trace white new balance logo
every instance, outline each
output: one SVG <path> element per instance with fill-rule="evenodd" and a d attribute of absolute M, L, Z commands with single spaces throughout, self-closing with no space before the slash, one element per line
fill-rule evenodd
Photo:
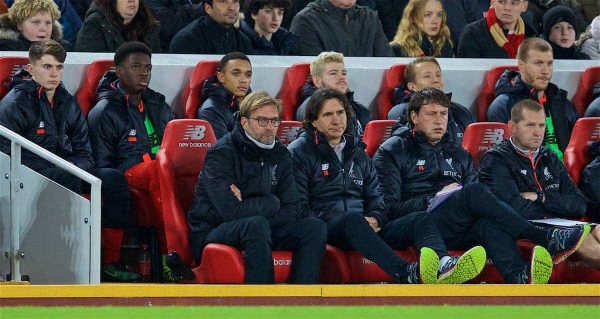
<path fill-rule="evenodd" d="M 190 125 L 186 128 L 186 132 L 184 135 L 183 139 L 186 140 L 200 140 L 204 138 L 206 129 L 206 126 L 202 125 Z"/>
<path fill-rule="evenodd" d="M 488 145 L 492 146 L 497 144 L 501 142 L 504 138 L 503 137 L 504 133 L 504 129 L 499 128 L 497 129 L 486 129 L 482 142 L 482 145 Z"/>

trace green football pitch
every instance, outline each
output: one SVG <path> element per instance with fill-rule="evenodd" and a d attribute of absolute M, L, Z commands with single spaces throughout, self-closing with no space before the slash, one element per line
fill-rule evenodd
<path fill-rule="evenodd" d="M 272 318 L 297 319 L 304 318 L 349 319 L 353 318 L 366 319 L 374 318 L 381 319 L 392 318 L 396 319 L 431 318 L 449 319 L 456 318 L 462 319 L 473 318 L 518 318 L 537 319 L 572 318 L 600 319 L 600 306 L 559 305 L 555 306 L 229 306 L 225 307 L 219 306 L 155 306 L 150 305 L 143 307 L 115 307 L 111 306 L 93 307 L 4 307 L 0 308 L 0 319 L 24 318 L 33 319 L 41 318 L 114 319 L 154 318 L 169 319 L 188 319 L 197 318 L 234 319 L 238 318 L 251 319 L 263 319 Z"/>

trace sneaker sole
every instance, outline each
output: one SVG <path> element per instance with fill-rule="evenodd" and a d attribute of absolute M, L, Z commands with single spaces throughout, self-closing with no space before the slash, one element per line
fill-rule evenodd
<path fill-rule="evenodd" d="M 534 246 L 532 253 L 530 269 L 531 269 L 531 284 L 546 284 L 549 280 L 552 273 L 553 265 L 552 258 L 549 253 L 546 249 L 540 246 Z"/>
<path fill-rule="evenodd" d="M 557 254 L 553 259 L 552 257 L 554 265 L 556 265 L 562 262 L 579 249 L 579 248 L 583 243 L 589 234 L 591 230 L 591 226 L 589 224 L 585 224 L 583 233 L 576 244 L 570 249 L 561 253 Z"/>
<path fill-rule="evenodd" d="M 487 258 L 485 249 L 481 246 L 476 246 L 467 251 L 460 257 L 452 271 L 443 274 L 438 280 L 438 284 L 458 284 L 463 283 L 476 277 L 484 268 Z"/>
<path fill-rule="evenodd" d="M 437 283 L 437 278 L 439 266 L 439 258 L 436 252 L 431 249 L 427 247 L 423 247 L 420 252 L 419 269 L 421 282 L 425 284 L 433 284 Z"/>

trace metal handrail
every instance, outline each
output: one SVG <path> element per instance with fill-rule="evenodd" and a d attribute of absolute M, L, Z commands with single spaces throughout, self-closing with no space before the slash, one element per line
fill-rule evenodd
<path fill-rule="evenodd" d="M 17 169 L 21 164 L 21 147 L 41 157 L 69 173 L 83 180 L 91 185 L 90 209 L 91 229 L 90 276 L 88 281 L 92 284 L 96 284 L 100 283 L 100 257 L 101 253 L 100 242 L 101 216 L 101 180 L 73 164 L 1 125 L 0 126 L 0 136 L 11 140 L 11 170 L 10 174 L 11 188 L 11 262 L 12 281 L 21 281 L 20 266 L 20 210 L 15 199 L 13 200 L 21 190 L 20 183 L 20 177 Z"/>

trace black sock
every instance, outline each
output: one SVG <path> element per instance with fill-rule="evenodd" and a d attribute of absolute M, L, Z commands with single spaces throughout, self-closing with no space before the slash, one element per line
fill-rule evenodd
<path fill-rule="evenodd" d="M 549 230 L 538 226 L 533 225 L 529 227 L 521 234 L 523 238 L 524 238 L 544 247 L 547 247 L 549 241 L 547 237 L 549 237 L 547 235 Z"/>

